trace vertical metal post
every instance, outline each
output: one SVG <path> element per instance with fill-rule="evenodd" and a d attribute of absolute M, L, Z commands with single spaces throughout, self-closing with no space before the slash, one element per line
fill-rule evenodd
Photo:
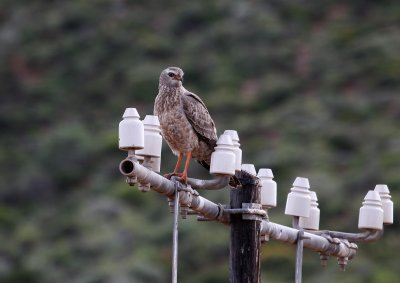
<path fill-rule="evenodd" d="M 179 196 L 178 187 L 176 184 L 175 189 L 174 207 L 173 222 L 173 241 L 172 262 L 172 283 L 177 283 L 178 263 L 178 229 L 179 209 Z"/>
<path fill-rule="evenodd" d="M 301 283 L 302 281 L 302 269 L 303 249 L 303 237 L 304 233 L 303 229 L 300 229 L 298 235 L 297 243 L 296 256 L 296 264 L 295 279 L 295 283 Z"/>
<path fill-rule="evenodd" d="M 303 239 L 304 233 L 303 229 L 299 227 L 299 217 L 294 215 L 293 220 L 293 227 L 297 229 L 299 229 L 297 240 L 296 255 L 295 276 L 295 283 L 301 283 L 302 281 L 302 270 L 303 250 Z"/>

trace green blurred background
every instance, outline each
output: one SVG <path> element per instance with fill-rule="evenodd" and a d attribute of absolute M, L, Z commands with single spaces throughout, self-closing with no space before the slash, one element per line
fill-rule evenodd
<path fill-rule="evenodd" d="M 357 232 L 358 210 L 366 193 L 378 183 L 388 183 L 395 206 L 395 224 L 386 228 L 384 237 L 378 242 L 360 245 L 357 257 L 350 262 L 346 272 L 339 272 L 335 257 L 331 258 L 326 269 L 320 268 L 318 255 L 306 249 L 303 270 L 303 282 L 373 282 L 386 283 L 399 282 L 400 250 L 398 212 L 400 201 L 400 1 L 275 1 L 175 1 L 135 0 L 55 1 L 1 0 L 0 6 L 0 283 L 49 283 L 60 282 L 81 283 L 170 282 L 172 222 L 165 198 L 152 192 L 144 194 L 126 185 L 117 165 L 126 155 L 117 148 L 117 128 L 125 107 L 136 107 L 143 118 L 152 111 L 160 71 L 168 66 L 181 66 L 185 72 L 185 87 L 201 96 L 215 121 L 220 134 L 226 129 L 236 129 L 240 136 L 245 162 L 272 169 L 278 184 L 278 207 L 270 210 L 271 221 L 289 225 L 292 221 L 284 212 L 286 196 L 296 176 L 309 177 L 312 189 L 318 193 L 321 212 L 321 229 Z M 215 223 L 203 223 L 191 218 L 180 222 L 179 282 L 208 283 L 228 281 L 228 240 L 229 228 Z M 271 241 L 262 248 L 262 282 L 293 282 L 295 247 Z M 176 160 L 165 145 L 162 160 L 162 173 L 171 171 Z M 209 192 L 204 195 L 216 202 L 227 203 L 229 191 Z M 210 178 L 204 169 L 192 162 L 190 176 Z"/>

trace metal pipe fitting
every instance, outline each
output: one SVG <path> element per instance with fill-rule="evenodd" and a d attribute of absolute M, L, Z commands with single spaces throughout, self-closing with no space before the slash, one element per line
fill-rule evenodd
<path fill-rule="evenodd" d="M 334 231 L 330 231 L 326 230 L 317 231 L 305 230 L 308 232 L 312 234 L 323 236 L 328 236 L 332 238 L 338 238 L 345 239 L 351 242 L 368 242 L 378 240 L 384 234 L 383 230 L 374 230 L 370 229 L 360 233 L 350 233 Z"/>
<path fill-rule="evenodd" d="M 323 267 L 327 267 L 327 263 L 329 256 L 325 254 L 321 253 L 320 254 L 320 258 L 321 266 Z"/>
<path fill-rule="evenodd" d="M 304 247 L 323 254 L 339 257 L 345 257 L 352 258 L 356 253 L 357 249 L 357 245 L 349 245 L 347 240 L 343 240 L 338 238 L 324 237 L 324 235 L 318 235 L 304 231 Z M 272 238 L 280 241 L 287 242 L 292 244 L 296 244 L 298 237 L 298 230 L 293 228 L 267 221 L 262 221 L 261 226 L 261 235 L 268 234 Z"/>
<path fill-rule="evenodd" d="M 347 264 L 349 259 L 347 258 L 349 257 L 338 257 L 338 263 L 340 270 L 344 272 L 346 269 Z"/>
<path fill-rule="evenodd" d="M 128 177 L 136 176 L 138 181 L 139 182 L 145 184 L 150 184 L 152 189 L 162 194 L 169 196 L 174 196 L 175 186 L 173 182 L 156 173 L 141 165 L 137 161 L 135 157 L 128 156 L 126 159 L 122 160 L 119 166 L 119 169 L 122 174 Z"/>
<path fill-rule="evenodd" d="M 135 162 L 137 162 L 138 161 L 133 158 L 128 156 L 128 157 L 120 162 L 119 167 L 120 173 L 124 175 L 125 176 L 131 177 L 135 177 L 136 176 L 134 173 Z"/>

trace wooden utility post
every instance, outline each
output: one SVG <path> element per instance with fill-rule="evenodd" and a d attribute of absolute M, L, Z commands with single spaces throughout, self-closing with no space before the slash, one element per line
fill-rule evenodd
<path fill-rule="evenodd" d="M 261 245 L 260 234 L 260 220 L 252 219 L 243 219 L 243 214 L 231 214 L 230 235 L 230 283 L 260 283 L 260 249 Z M 242 185 L 234 189 L 231 189 L 230 198 L 230 204 L 231 208 L 243 208 L 241 204 L 260 204 L 260 186 L 258 178 L 246 172 L 242 171 L 236 174 L 236 176 Z M 249 217 L 255 217 L 253 215 Z"/>

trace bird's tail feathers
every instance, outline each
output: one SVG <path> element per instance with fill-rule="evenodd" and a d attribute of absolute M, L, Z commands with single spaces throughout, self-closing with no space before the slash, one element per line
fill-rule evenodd
<path fill-rule="evenodd" d="M 199 164 L 203 166 L 205 169 L 209 171 L 210 169 L 210 164 L 204 160 L 196 160 Z"/>

